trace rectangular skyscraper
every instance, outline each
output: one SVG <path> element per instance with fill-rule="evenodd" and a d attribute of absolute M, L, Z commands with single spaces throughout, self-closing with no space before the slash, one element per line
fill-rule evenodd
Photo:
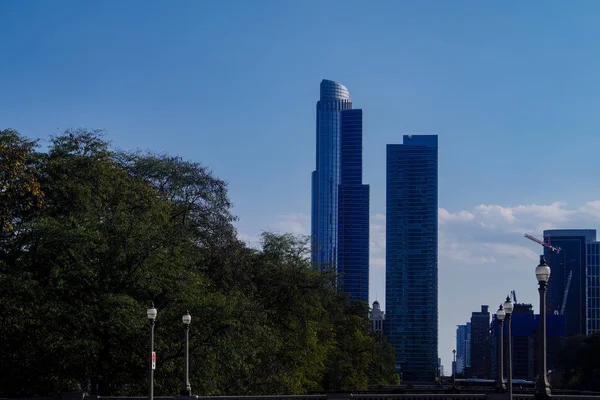
<path fill-rule="evenodd" d="M 544 255 L 551 269 L 551 274 L 548 286 L 548 313 L 562 313 L 564 304 L 564 313 L 566 321 L 566 332 L 568 336 L 587 334 L 586 312 L 587 286 L 586 265 L 588 244 L 596 242 L 596 231 L 588 229 L 565 229 L 563 230 L 547 230 L 543 232 L 545 240 L 550 241 L 551 245 L 561 249 L 558 254 L 552 253 L 545 248 Z"/>
<path fill-rule="evenodd" d="M 586 289 L 586 334 L 590 335 L 596 332 L 600 331 L 600 242 L 587 243 Z"/>
<path fill-rule="evenodd" d="M 396 362 L 401 371 L 404 380 L 433 381 L 436 374 L 438 355 L 438 151 L 438 135 L 404 135 L 402 144 L 387 144 L 386 225 L 386 333 L 396 352 Z"/>
<path fill-rule="evenodd" d="M 471 318 L 471 376 L 475 378 L 481 378 L 486 379 L 490 378 L 491 372 L 490 333 L 489 335 L 490 321 L 489 305 L 481 305 L 481 312 L 473 312 Z"/>
<path fill-rule="evenodd" d="M 458 325 L 456 332 L 456 373 L 462 375 L 465 373 L 466 365 L 466 359 L 467 343 L 466 345 L 467 337 L 467 325 Z"/>
<path fill-rule="evenodd" d="M 338 189 L 338 254 L 337 265 L 340 278 L 340 291 L 348 293 L 353 300 L 361 300 L 368 303 L 369 287 L 369 185 L 362 185 L 362 134 L 363 128 L 362 109 L 342 111 L 341 116 L 341 183 Z"/>
<path fill-rule="evenodd" d="M 568 336 L 583 334 L 590 334 L 600 330 L 600 261 L 600 244 L 596 240 L 596 230 L 588 229 L 565 229 L 561 230 L 544 230 L 544 239 L 554 247 L 560 247 L 560 252 L 556 254 L 545 249 L 544 255 L 551 269 L 551 274 L 548 286 L 548 313 L 563 313 L 563 308 L 566 322 L 566 332 Z"/>

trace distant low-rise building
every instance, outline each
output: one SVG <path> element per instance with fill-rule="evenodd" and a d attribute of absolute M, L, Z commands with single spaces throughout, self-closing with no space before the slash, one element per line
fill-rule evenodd
<path fill-rule="evenodd" d="M 372 309 L 370 313 L 369 318 L 371 322 L 371 327 L 374 332 L 383 332 L 383 323 L 385 319 L 385 313 L 381 310 L 380 305 L 378 301 L 374 301 Z"/>
<path fill-rule="evenodd" d="M 538 348 L 539 315 L 535 315 L 531 304 L 515 303 L 513 311 L 511 325 L 513 367 L 512 371 L 514 379 L 534 380 L 538 373 L 537 369 L 538 363 Z M 566 334 L 565 323 L 565 316 L 558 314 L 548 314 L 547 319 L 547 366 L 549 370 L 553 369 L 556 361 L 556 355 Z M 492 377 L 497 377 L 497 369 L 499 333 L 498 323 L 495 314 L 492 318 Z M 508 353 L 508 326 L 505 321 L 503 325 L 504 357 L 504 376 L 507 377 Z"/>

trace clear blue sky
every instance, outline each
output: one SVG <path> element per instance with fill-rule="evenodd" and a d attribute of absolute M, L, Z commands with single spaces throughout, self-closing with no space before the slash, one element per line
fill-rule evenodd
<path fill-rule="evenodd" d="M 600 113 L 600 1 L 526 1 L 485 2 L 473 1 L 211 1 L 0 1 L 0 128 L 13 127 L 28 136 L 44 138 L 70 127 L 104 128 L 117 147 L 161 150 L 207 164 L 218 176 L 228 181 L 241 236 L 252 239 L 266 228 L 308 233 L 310 206 L 310 174 L 315 165 L 315 108 L 321 78 L 333 79 L 349 87 L 355 108 L 364 108 L 364 181 L 371 184 L 372 244 L 371 298 L 384 302 L 383 225 L 385 210 L 385 144 L 401 142 L 402 134 L 440 134 L 440 206 L 449 213 L 440 212 L 440 355 L 449 369 L 456 324 L 463 323 L 483 303 L 495 308 L 505 294 L 514 288 L 521 300 L 536 303 L 534 269 L 539 248 L 521 237 L 524 231 L 539 236 L 543 227 L 600 227 L 598 161 Z"/>

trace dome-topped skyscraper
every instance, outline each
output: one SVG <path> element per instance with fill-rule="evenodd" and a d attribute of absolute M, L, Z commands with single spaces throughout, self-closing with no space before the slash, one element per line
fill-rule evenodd
<path fill-rule="evenodd" d="M 362 110 L 353 110 L 349 92 L 344 85 L 330 80 L 323 80 L 320 85 L 320 99 L 317 103 L 316 112 L 316 169 L 312 174 L 312 196 L 311 239 L 312 261 L 316 268 L 323 269 L 334 268 L 340 276 L 340 290 L 350 294 L 351 298 L 368 302 L 368 261 L 369 229 L 368 225 L 369 199 L 369 186 L 362 184 Z"/>

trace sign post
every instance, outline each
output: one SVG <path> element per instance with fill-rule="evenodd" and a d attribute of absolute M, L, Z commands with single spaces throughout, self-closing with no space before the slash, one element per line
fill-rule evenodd
<path fill-rule="evenodd" d="M 153 351 L 151 356 L 152 366 L 151 365 L 152 370 L 155 370 L 156 368 L 156 353 Z"/>

